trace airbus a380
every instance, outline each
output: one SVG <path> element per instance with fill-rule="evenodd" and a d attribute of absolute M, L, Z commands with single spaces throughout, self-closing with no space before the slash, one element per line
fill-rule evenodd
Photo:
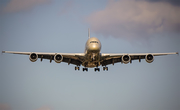
<path fill-rule="evenodd" d="M 79 68 L 81 65 L 85 67 L 81 69 L 84 71 L 88 71 L 88 68 L 94 68 L 94 71 L 100 71 L 100 68 L 97 67 L 102 66 L 103 66 L 103 70 L 106 71 L 104 70 L 108 71 L 108 69 L 107 65 L 113 64 L 120 62 L 124 64 L 132 63 L 132 60 L 139 60 L 140 63 L 142 58 L 146 60 L 146 62 L 150 63 L 154 61 L 154 56 L 158 56 L 174 54 L 178 54 L 178 52 L 166 53 L 118 53 L 114 54 L 110 53 L 101 53 L 101 43 L 98 38 L 92 37 L 91 39 L 90 36 L 90 32 L 89 34 L 89 38 L 86 43 L 85 48 L 85 52 L 83 53 L 52 53 L 34 52 L 24 52 L 6 51 L 2 51 L 2 53 L 21 54 L 25 55 L 29 55 L 29 57 L 30 61 L 35 62 L 39 58 L 40 58 L 42 62 L 43 59 L 49 59 L 51 64 L 52 60 L 53 60 L 57 63 L 65 62 L 69 64 L 72 64 L 76 65 L 75 68 L 75 70 L 80 70 L 80 68 Z"/>

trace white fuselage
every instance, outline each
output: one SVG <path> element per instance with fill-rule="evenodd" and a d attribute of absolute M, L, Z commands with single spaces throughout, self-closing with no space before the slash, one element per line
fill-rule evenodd
<path fill-rule="evenodd" d="M 91 38 L 90 37 L 87 41 L 85 47 L 86 45 L 85 50 L 85 58 L 83 63 L 82 64 L 83 66 L 88 67 L 96 67 L 100 66 L 101 54 L 100 56 L 101 46 L 101 42 L 99 41 L 100 40 L 94 37 Z"/>

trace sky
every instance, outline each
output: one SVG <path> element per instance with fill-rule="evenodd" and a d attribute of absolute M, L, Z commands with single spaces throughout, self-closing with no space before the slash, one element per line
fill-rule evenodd
<path fill-rule="evenodd" d="M 0 51 L 6 50 L 7 51 L 48 52 L 71 53 L 83 53 L 85 48 L 85 44 L 88 38 L 88 27 L 91 31 L 91 37 L 97 37 L 101 42 L 102 46 L 101 53 L 123 53 L 180 52 L 180 1 L 176 0 L 86 0 L 0 0 Z M 138 61 L 133 61 L 132 64 L 124 64 L 118 63 L 114 65 L 108 65 L 110 71 L 102 71 L 102 66 L 100 72 L 94 72 L 94 69 L 91 69 L 87 72 L 83 72 L 81 66 L 79 71 L 74 70 L 75 65 L 69 65 L 63 62 L 59 64 L 53 61 L 51 63 L 47 60 L 32 62 L 29 60 L 29 56 L 24 55 L 4 54 L 0 53 L 0 110 L 111 110 L 180 110 L 180 57 L 177 55 L 157 56 L 152 63 L 148 63 L 143 59 L 140 64 Z"/>

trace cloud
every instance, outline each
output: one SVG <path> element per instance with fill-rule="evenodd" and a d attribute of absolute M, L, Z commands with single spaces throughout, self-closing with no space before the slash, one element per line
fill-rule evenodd
<path fill-rule="evenodd" d="M 98 34 L 108 37 L 108 36 L 112 36 L 117 38 L 121 38 L 131 40 L 148 39 L 151 35 L 155 33 L 172 32 L 180 32 L 180 7 L 172 5 L 172 4 L 165 2 L 150 2 L 142 0 L 127 0 L 113 1 L 111 0 L 108 4 L 104 10 L 100 10 L 89 15 L 86 20 L 90 24 L 91 30 Z"/>
<path fill-rule="evenodd" d="M 52 110 L 52 109 L 46 106 L 42 107 L 35 110 Z"/>
<path fill-rule="evenodd" d="M 180 0 L 147 0 L 145 1 L 156 2 L 164 2 L 171 3 L 173 5 L 180 6 Z"/>
<path fill-rule="evenodd" d="M 41 4 L 48 3 L 51 1 L 49 0 L 12 0 L 3 8 L 3 12 L 5 13 L 16 12 L 23 10 L 25 10 L 30 9 L 36 5 Z"/>
<path fill-rule="evenodd" d="M 11 110 L 10 106 L 7 104 L 0 104 L 0 110 Z"/>

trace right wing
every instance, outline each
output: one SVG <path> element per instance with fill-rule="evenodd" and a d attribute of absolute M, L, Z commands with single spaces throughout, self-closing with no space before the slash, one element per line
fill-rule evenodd
<path fill-rule="evenodd" d="M 107 53 L 101 54 L 102 58 L 102 63 L 101 61 L 102 66 L 105 66 L 111 64 L 115 65 L 113 64 L 115 63 L 119 63 L 117 62 L 126 63 L 124 64 L 131 62 L 133 61 L 131 60 L 139 60 L 140 63 L 141 59 L 146 59 L 146 60 L 149 64 L 150 63 L 154 60 L 154 56 L 160 56 L 165 55 L 178 54 L 178 52 L 173 52 L 171 53 L 123 53 L 113 54 Z M 128 56 L 130 58 L 127 62 L 123 62 L 123 56 Z M 153 59 L 152 60 L 148 62 L 149 61 L 145 58 L 148 56 L 146 55 L 152 55 Z"/>
<path fill-rule="evenodd" d="M 62 62 L 65 62 L 69 64 L 73 64 L 79 66 L 82 64 L 84 57 L 85 56 L 84 53 L 53 53 L 37 52 L 24 52 L 8 51 L 2 51 L 2 53 L 18 54 L 23 55 L 27 55 L 31 56 L 32 54 L 36 54 L 37 56 L 38 57 L 34 59 L 34 61 L 32 59 L 33 62 L 36 61 L 39 57 L 40 58 L 42 62 L 43 59 L 49 59 L 51 63 L 52 60 L 56 60 L 54 58 L 55 55 L 61 55 L 62 57 Z"/>

